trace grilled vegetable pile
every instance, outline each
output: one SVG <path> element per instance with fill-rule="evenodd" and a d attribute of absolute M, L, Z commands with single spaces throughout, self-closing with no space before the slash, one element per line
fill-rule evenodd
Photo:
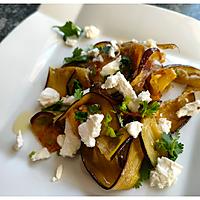
<path fill-rule="evenodd" d="M 113 41 L 102 41 L 85 50 L 78 47 L 74 49 L 72 57 L 67 57 L 64 59 L 65 63 L 61 68 L 50 68 L 45 88 L 39 99 L 43 109 L 32 117 L 31 121 L 31 125 L 33 132 L 43 146 L 47 148 L 50 153 L 57 152 L 64 157 L 72 157 L 80 152 L 83 164 L 89 173 L 98 184 L 105 189 L 117 190 L 121 190 L 140 187 L 145 180 L 155 178 L 155 172 L 159 159 L 164 157 L 170 160 L 173 164 L 178 156 L 183 150 L 183 145 L 178 141 L 180 128 L 187 123 L 191 116 L 197 113 L 200 108 L 197 94 L 200 89 L 200 70 L 191 66 L 177 65 L 165 65 L 165 49 L 173 49 L 178 47 L 173 44 L 157 44 L 152 46 L 151 41 L 141 42 L 132 41 L 120 43 Z M 181 95 L 175 99 L 163 102 L 161 98 L 164 93 L 169 90 L 172 82 L 175 82 L 186 85 L 185 89 Z M 190 109 L 192 104 L 193 110 Z"/>

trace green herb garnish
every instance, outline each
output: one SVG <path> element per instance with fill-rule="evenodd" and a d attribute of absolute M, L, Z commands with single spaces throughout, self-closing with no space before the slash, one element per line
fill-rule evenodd
<path fill-rule="evenodd" d="M 100 112 L 100 105 L 98 104 L 91 104 L 93 105 L 88 105 L 88 110 L 90 114 L 95 114 Z"/>
<path fill-rule="evenodd" d="M 139 173 L 140 173 L 140 177 L 136 184 L 135 183 L 134 188 L 140 188 L 142 186 L 142 182 L 144 182 L 144 181 L 149 179 L 150 177 L 150 172 L 153 168 L 153 167 L 150 161 L 147 157 L 145 157 L 142 162 L 142 163 Z"/>
<path fill-rule="evenodd" d="M 72 57 L 68 57 L 64 58 L 65 65 L 66 64 L 67 64 L 75 62 L 87 62 L 88 60 L 88 56 L 84 54 L 82 54 L 83 50 L 83 49 L 76 47 L 78 48 L 75 48 L 72 54 L 73 54 Z"/>
<path fill-rule="evenodd" d="M 124 75 L 127 80 L 129 80 L 131 77 L 132 79 L 133 69 L 131 65 L 131 63 L 132 63 L 130 58 L 126 56 L 122 56 L 121 60 L 120 63 L 121 61 L 120 68 L 120 72 Z"/>
<path fill-rule="evenodd" d="M 37 153 L 34 151 L 32 151 L 29 155 L 30 160 L 32 157 L 33 156 Z"/>
<path fill-rule="evenodd" d="M 82 98 L 83 94 L 82 86 L 81 85 L 79 81 L 78 80 L 74 80 L 74 89 L 75 89 L 74 93 L 74 97 L 78 100 Z"/>
<path fill-rule="evenodd" d="M 171 134 L 169 133 L 170 134 L 163 133 L 160 139 L 156 142 L 155 146 L 156 150 L 160 152 L 162 154 L 167 154 L 169 159 L 173 160 L 174 162 L 177 159 L 178 155 L 182 153 L 183 152 L 184 144 L 178 142 L 179 137 L 180 139 L 179 133 L 174 134 L 176 133 Z"/>
<path fill-rule="evenodd" d="M 109 136 L 113 138 L 117 137 L 121 134 L 116 133 L 112 127 L 110 127 L 110 123 L 112 120 L 112 118 L 110 114 L 108 113 L 107 113 L 104 120 L 104 124 L 107 130 L 106 132 L 107 136 Z"/>
<path fill-rule="evenodd" d="M 69 106 L 65 105 L 63 102 L 63 100 L 59 100 L 59 101 L 50 106 L 43 108 L 42 107 L 42 111 L 49 111 L 58 112 L 62 112 L 66 111 Z"/>
<path fill-rule="evenodd" d="M 140 101 L 140 106 L 139 111 L 142 117 L 147 117 L 151 116 L 159 109 L 160 105 L 159 103 L 155 101 L 155 102 L 148 104 L 148 102 L 146 101 L 142 101 L 141 103 Z"/>
<path fill-rule="evenodd" d="M 67 37 L 77 36 L 75 37 L 79 38 L 80 37 L 83 31 L 81 28 L 72 22 L 71 21 L 67 21 L 63 26 L 53 26 L 57 28 L 58 28 L 61 33 L 62 31 L 63 36 L 63 40 L 66 41 Z"/>
<path fill-rule="evenodd" d="M 119 107 L 119 108 L 122 112 L 126 112 L 128 109 L 128 104 L 130 103 L 131 99 L 130 97 L 125 97 L 124 101 L 122 103 Z"/>
<path fill-rule="evenodd" d="M 75 119 L 81 123 L 85 122 L 87 120 L 88 116 L 88 112 L 84 112 L 78 111 L 76 112 L 75 113 Z"/>

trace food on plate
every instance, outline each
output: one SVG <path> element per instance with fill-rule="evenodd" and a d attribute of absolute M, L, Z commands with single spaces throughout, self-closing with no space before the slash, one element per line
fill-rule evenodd
<path fill-rule="evenodd" d="M 194 67 L 181 65 L 166 65 L 166 54 L 164 50 L 177 48 L 176 44 L 158 44 L 153 39 L 142 42 L 134 40 L 126 42 L 119 42 L 113 40 L 97 42 L 86 49 L 76 47 L 71 56 L 64 58 L 64 64 L 58 68 L 49 68 L 46 85 L 39 98 L 41 110 L 32 117 L 30 122 L 33 133 L 44 148 L 30 154 L 30 160 L 35 161 L 49 158 L 52 152 L 57 152 L 59 156 L 68 157 L 74 157 L 80 153 L 85 168 L 96 182 L 106 190 L 123 190 L 140 187 L 145 180 L 150 180 L 150 186 L 162 189 L 174 185 L 183 167 L 175 161 L 183 151 L 184 146 L 179 140 L 181 127 L 185 125 L 191 117 L 200 111 L 200 70 Z M 99 30 L 94 26 L 87 26 L 83 29 L 71 22 L 67 22 L 64 26 L 56 26 L 62 34 L 65 42 L 69 44 L 78 44 L 74 40 L 84 35 L 88 38 L 94 38 L 99 34 Z M 170 88 L 173 81 L 187 86 L 181 95 L 171 100 L 162 101 L 163 94 Z M 60 165 L 57 169 L 56 176 L 51 180 L 58 181 L 61 177 L 64 166 Z"/>

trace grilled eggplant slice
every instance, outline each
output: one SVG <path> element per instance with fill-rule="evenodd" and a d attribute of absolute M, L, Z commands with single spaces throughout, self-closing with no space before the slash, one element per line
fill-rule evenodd
<path fill-rule="evenodd" d="M 66 96 L 67 94 L 67 85 L 69 81 L 70 79 L 71 81 L 72 76 L 76 76 L 76 77 L 79 81 L 84 89 L 86 89 L 90 87 L 91 86 L 89 78 L 89 70 L 87 69 L 74 66 L 66 66 L 68 67 L 58 68 L 54 68 L 56 69 L 50 68 L 49 71 L 48 78 L 47 80 L 46 87 L 50 87 L 54 89 L 59 92 L 61 96 Z"/>
<path fill-rule="evenodd" d="M 119 190 L 132 188 L 139 178 L 139 170 L 144 156 L 138 139 L 132 141 L 132 138 L 116 155 L 113 160 L 107 160 L 97 147 L 89 148 L 82 144 L 81 149 L 81 154 L 83 163 L 87 170 L 93 178 L 99 185 L 105 189 Z"/>
<path fill-rule="evenodd" d="M 146 80 L 152 72 L 154 69 L 153 61 L 157 60 L 157 61 L 161 62 L 163 58 L 163 56 L 158 48 L 150 48 L 146 50 L 143 55 L 139 66 L 137 70 L 135 71 L 133 76 L 134 78 L 131 83 L 132 86 L 135 91 L 139 93 L 140 92 L 144 89 L 144 87 Z"/>
<path fill-rule="evenodd" d="M 160 69 L 152 73 L 150 79 L 149 83 L 149 87 L 148 87 L 151 94 L 152 99 L 155 100 L 159 100 L 161 98 L 162 94 L 164 91 L 176 77 L 176 74 L 174 70 L 172 69 L 164 68 L 160 68 Z"/>
<path fill-rule="evenodd" d="M 60 148 L 60 147 L 57 143 L 57 136 L 60 134 L 64 134 L 64 130 L 59 126 L 57 126 L 54 122 L 54 118 L 56 117 L 53 113 L 47 112 L 38 112 L 32 117 L 30 121 L 31 123 L 31 128 L 34 134 L 40 142 L 42 146 L 47 148 L 49 151 L 50 152 L 54 152 L 59 150 Z"/>
<path fill-rule="evenodd" d="M 181 84 L 187 84 L 185 85 L 190 86 L 196 88 L 200 88 L 200 69 L 195 68 L 190 66 L 184 65 L 169 65 L 165 67 L 168 67 L 176 72 L 177 76 L 177 79 L 176 77 L 175 82 L 177 82 Z"/>
<path fill-rule="evenodd" d="M 75 119 L 75 112 L 78 111 L 81 106 L 86 105 L 98 104 L 100 105 L 101 113 L 105 115 L 109 113 L 112 118 L 110 125 L 114 130 L 118 131 L 120 128 L 120 126 L 117 115 L 113 112 L 114 109 L 108 99 L 107 99 L 103 96 L 99 94 L 90 92 L 82 97 L 79 101 L 75 102 L 57 121 L 64 126 L 65 121 L 66 117 L 68 119 L 70 124 L 72 124 L 72 129 L 73 133 L 77 135 L 77 137 L 80 137 L 78 133 L 78 127 L 80 123 Z M 96 140 L 96 144 L 102 154 L 109 160 L 113 158 L 113 156 L 125 141 L 129 138 L 129 134 L 127 132 L 123 132 L 121 136 L 114 138 L 109 137 L 111 136 L 107 136 L 107 130 L 105 126 L 104 125 L 104 121 L 103 119 L 102 126 L 100 135 Z"/>
<path fill-rule="evenodd" d="M 193 90 L 185 90 L 179 97 L 174 100 L 170 100 L 162 103 L 160 107 L 160 108 L 156 114 L 157 121 L 160 118 L 166 118 L 172 122 L 171 131 L 171 132 L 175 132 L 176 131 L 186 124 L 190 118 L 189 116 L 178 118 L 178 117 L 176 113 L 179 109 L 183 107 L 186 103 L 193 102 L 195 99 Z"/>
<path fill-rule="evenodd" d="M 159 155 L 157 151 L 155 150 L 154 145 L 155 147 L 155 142 L 161 137 L 162 133 L 159 127 L 158 126 L 156 119 L 153 117 L 151 118 L 144 118 L 142 122 L 143 122 L 142 134 L 142 139 L 148 156 L 153 166 L 156 166 L 157 162 L 157 159 Z"/>

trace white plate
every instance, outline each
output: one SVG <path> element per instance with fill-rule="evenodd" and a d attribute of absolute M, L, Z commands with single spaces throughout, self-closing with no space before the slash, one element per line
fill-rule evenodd
<path fill-rule="evenodd" d="M 193 117 L 189 122 L 182 130 L 181 138 L 185 145 L 184 153 L 179 157 L 178 162 L 184 166 L 184 170 L 178 180 L 177 184 L 169 189 L 161 190 L 152 189 L 146 183 L 141 189 L 118 192 L 105 191 L 98 186 L 88 174 L 81 163 L 80 158 L 70 159 L 59 158 L 55 155 L 48 160 L 32 164 L 28 160 L 28 155 L 32 150 L 40 148 L 40 146 L 29 130 L 24 134 L 25 146 L 17 153 L 12 152 L 12 146 L 15 141 L 15 136 L 12 131 L 12 125 L 16 117 L 23 111 L 36 111 L 38 105 L 36 101 L 45 84 L 49 66 L 61 66 L 63 62 L 63 58 L 71 54 L 72 49 L 65 47 L 61 40 L 51 28 L 54 25 L 61 24 L 67 19 L 75 20 L 81 26 L 93 24 L 100 28 L 102 35 L 96 40 L 82 40 L 79 46 L 84 47 L 98 40 L 109 38 L 124 40 L 128 40 L 134 38 L 141 40 L 152 38 L 160 42 L 172 42 L 177 44 L 180 49 L 180 55 L 176 50 L 167 58 L 176 63 L 190 64 L 199 67 L 200 65 L 200 25 L 199 21 L 193 19 L 173 12 L 158 8 L 142 5 L 86 5 L 82 6 L 78 5 L 74 6 L 66 5 L 45 5 L 40 10 L 29 17 L 13 31 L 8 36 L 0 45 L 1 70 L 0 77 L 0 89 L 1 93 L 0 104 L 1 115 L 0 126 L 0 170 L 1 174 L 0 185 L 0 195 L 200 195 L 199 186 L 200 175 L 199 171 L 200 167 L 200 144 L 199 146 L 200 136 L 199 132 L 200 126 L 200 116 Z M 58 164 L 64 163 L 64 173 L 61 181 L 57 183 L 52 183 L 51 179 Z"/>

